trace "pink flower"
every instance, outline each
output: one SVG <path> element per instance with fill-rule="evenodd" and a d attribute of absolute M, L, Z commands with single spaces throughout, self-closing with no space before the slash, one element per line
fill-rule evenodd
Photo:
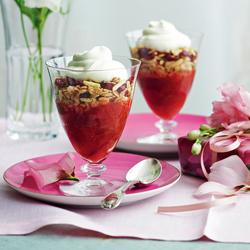
<path fill-rule="evenodd" d="M 60 180 L 74 180 L 79 181 L 79 179 L 75 175 L 74 170 L 75 172 L 75 166 L 73 161 L 74 157 L 75 156 L 71 153 L 69 152 L 63 156 L 57 163 L 49 163 L 45 164 L 41 163 L 37 163 L 31 160 L 25 162 L 29 169 L 29 170 L 24 173 L 26 177 L 27 176 L 32 175 L 36 182 L 39 189 L 46 185 L 56 182 Z"/>
<path fill-rule="evenodd" d="M 210 169 L 211 171 L 208 177 L 208 181 L 201 185 L 197 190 L 194 195 L 197 196 L 201 196 L 206 194 L 221 195 L 231 195 L 241 190 L 248 190 L 250 186 L 250 172 L 245 165 L 241 159 L 236 155 L 232 155 L 220 161 L 214 163 Z"/>
<path fill-rule="evenodd" d="M 227 82 L 222 84 L 218 89 L 222 96 L 222 101 L 215 101 L 211 104 L 213 104 L 213 113 L 211 116 L 207 117 L 207 121 L 211 127 L 215 127 L 222 126 L 241 121 L 245 121 L 249 120 L 250 114 L 250 94 L 248 91 L 244 91 L 234 83 Z"/>
<path fill-rule="evenodd" d="M 228 125 L 229 124 L 224 124 L 225 129 L 235 129 L 236 131 L 241 130 L 241 131 L 245 131 L 249 129 L 250 129 L 250 121 L 248 120 L 246 121 L 241 121 L 232 123 Z"/>

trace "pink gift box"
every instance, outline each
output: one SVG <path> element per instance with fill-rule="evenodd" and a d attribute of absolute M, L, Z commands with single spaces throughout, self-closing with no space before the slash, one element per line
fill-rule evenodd
<path fill-rule="evenodd" d="M 182 173 L 200 177 L 205 178 L 205 177 L 201 168 L 201 154 L 197 155 L 193 155 L 191 152 L 192 145 L 194 144 L 194 141 L 190 141 L 186 136 L 178 138 L 178 147 L 179 159 L 181 167 Z M 224 153 L 217 153 L 217 161 L 221 160 L 231 155 L 238 155 L 246 165 L 250 164 L 250 138 L 241 137 L 240 140 L 241 141 L 240 145 L 237 149 Z M 212 151 L 209 146 L 209 144 L 207 144 L 204 150 L 203 161 L 206 169 L 209 174 L 210 168 L 212 164 Z M 205 139 L 202 144 L 202 150 L 204 146 L 208 139 Z"/>

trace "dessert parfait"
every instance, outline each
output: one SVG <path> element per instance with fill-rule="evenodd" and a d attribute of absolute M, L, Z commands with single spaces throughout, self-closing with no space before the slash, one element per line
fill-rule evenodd
<path fill-rule="evenodd" d="M 88 175 L 89 179 L 88 185 L 99 185 L 107 183 L 103 180 L 99 180 L 100 174 L 107 169 L 101 163 L 111 152 L 117 143 L 123 131 L 131 108 L 135 79 L 140 62 L 134 59 L 121 58 L 130 62 L 130 67 L 126 68 L 122 63 L 113 59 L 111 51 L 107 48 L 103 46 L 98 46 L 87 52 L 79 53 L 74 55 L 72 60 L 58 58 L 57 62 L 53 62 L 56 66 L 53 71 L 47 63 L 50 73 L 54 91 L 57 108 L 63 126 L 73 147 L 88 163 L 81 168 Z M 60 66 L 60 63 L 64 63 L 68 60 L 65 66 Z M 134 62 L 135 66 L 131 65 L 131 61 Z"/>
<path fill-rule="evenodd" d="M 101 72 L 94 73 L 90 72 L 82 73 L 72 72 L 64 77 L 59 75 L 55 80 L 54 86 L 55 90 L 57 108 L 65 130 L 73 146 L 77 152 L 85 158 L 93 162 L 98 162 L 106 157 L 113 149 L 120 137 L 124 127 L 131 107 L 133 86 L 134 82 L 132 78 L 128 79 L 126 69 L 110 72 Z M 104 54 L 109 52 L 106 47 L 96 47 L 90 51 L 80 54 L 75 55 L 73 61 L 69 62 L 68 69 L 77 69 L 86 67 L 87 61 L 93 62 L 91 54 L 97 55 L 100 57 Z M 113 67 L 121 68 L 125 67 L 116 61 L 98 59 L 100 62 L 95 61 L 94 64 L 101 64 L 109 63 Z M 93 65 L 87 69 L 90 70 L 96 67 Z M 100 65 L 95 65 L 100 70 Z"/>
<path fill-rule="evenodd" d="M 174 126 L 172 118 L 177 115 L 184 104 L 192 85 L 196 70 L 199 43 L 196 49 L 193 43 L 196 40 L 200 39 L 199 34 L 193 39 L 186 34 L 179 31 L 170 23 L 163 20 L 159 22 L 155 21 L 150 22 L 149 27 L 142 31 L 127 32 L 126 36 L 130 46 L 130 50 L 133 57 L 139 59 L 142 63 L 138 75 L 138 82 L 147 103 L 153 112 L 161 119 L 157 126 L 163 130 L 163 127 Z M 165 137 L 166 140 L 175 138 L 176 136 L 172 134 L 168 134 L 170 138 Z"/>

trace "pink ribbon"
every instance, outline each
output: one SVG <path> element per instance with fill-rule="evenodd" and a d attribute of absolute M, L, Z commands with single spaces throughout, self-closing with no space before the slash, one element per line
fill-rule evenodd
<path fill-rule="evenodd" d="M 165 213 L 180 212 L 194 211 L 196 210 L 207 209 L 218 206 L 232 204 L 237 202 L 238 200 L 238 196 L 236 195 L 232 195 L 227 197 L 214 200 L 206 202 L 199 203 L 186 205 L 178 206 L 160 207 L 158 207 L 158 211 L 157 212 L 161 213 L 161 212 Z"/>
<path fill-rule="evenodd" d="M 212 165 L 217 159 L 217 153 L 223 153 L 231 151 L 239 147 L 240 145 L 240 137 L 245 137 L 250 138 L 250 134 L 246 133 L 244 133 L 244 130 L 229 129 L 224 131 L 219 132 L 211 137 L 206 143 L 203 148 L 201 154 L 201 167 L 204 175 L 208 180 L 208 174 L 205 167 L 203 157 L 205 148 L 209 142 L 210 145 L 210 149 L 212 150 Z M 227 143 L 227 142 L 233 142 L 227 145 L 222 146 Z M 234 142 L 231 140 L 234 139 Z"/>

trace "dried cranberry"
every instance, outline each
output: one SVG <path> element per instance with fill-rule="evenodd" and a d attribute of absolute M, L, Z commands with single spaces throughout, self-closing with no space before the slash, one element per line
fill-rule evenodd
<path fill-rule="evenodd" d="M 127 87 L 127 83 L 125 83 L 117 89 L 118 94 L 119 93 L 126 89 Z"/>
<path fill-rule="evenodd" d="M 66 76 L 67 81 L 70 86 L 75 86 L 75 79 L 70 77 Z"/>
<path fill-rule="evenodd" d="M 190 60 L 193 62 L 196 58 L 197 56 L 194 55 L 190 55 Z"/>
<path fill-rule="evenodd" d="M 82 80 L 75 80 L 74 84 L 76 85 L 74 86 L 80 85 L 78 86 L 83 86 L 84 85 Z"/>
<path fill-rule="evenodd" d="M 66 86 L 66 83 L 64 79 L 60 78 L 56 78 L 55 81 L 55 85 L 59 87 L 60 88 L 62 88 Z"/>
<path fill-rule="evenodd" d="M 165 58 L 167 61 L 177 61 L 179 58 L 179 56 L 175 56 L 171 53 L 166 53 Z"/>
<path fill-rule="evenodd" d="M 147 60 L 152 60 L 154 58 L 154 54 L 153 53 L 149 54 L 147 49 L 143 48 L 142 48 L 138 50 L 138 55 L 139 53 L 140 58 L 143 58 Z"/>
<path fill-rule="evenodd" d="M 185 51 L 182 51 L 180 54 L 181 57 L 190 57 L 190 56 L 189 52 Z"/>
<path fill-rule="evenodd" d="M 101 83 L 101 87 L 105 89 L 112 90 L 112 89 L 114 85 L 114 83 L 105 81 L 102 81 Z"/>
<path fill-rule="evenodd" d="M 83 93 L 78 96 L 81 98 L 88 98 L 92 95 L 88 92 L 84 93 Z"/>
<path fill-rule="evenodd" d="M 180 54 L 181 57 L 189 57 L 192 62 L 196 59 L 196 56 L 191 54 L 190 53 L 186 51 L 182 51 Z"/>

